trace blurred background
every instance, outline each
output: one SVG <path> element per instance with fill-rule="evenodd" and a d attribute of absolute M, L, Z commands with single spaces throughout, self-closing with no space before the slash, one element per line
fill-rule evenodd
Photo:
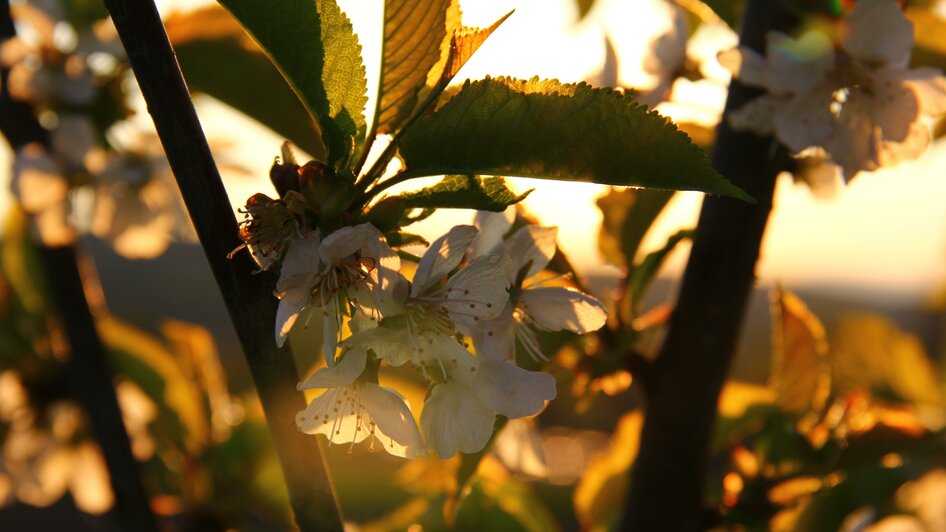
<path fill-rule="evenodd" d="M 773 372 L 773 334 L 794 316 L 805 337 L 841 346 L 863 341 L 879 350 L 862 356 L 885 360 L 906 351 L 902 378 L 902 386 L 927 386 L 927 391 L 901 390 L 888 382 L 867 391 L 892 390 L 883 414 L 871 413 L 875 421 L 896 410 L 905 434 L 938 440 L 942 421 L 941 398 L 946 302 L 946 143 L 936 141 L 920 159 L 859 177 L 831 197 L 819 196 L 787 174 L 780 176 L 743 337 L 722 409 L 728 419 L 741 420 L 751 405 L 777 403 L 767 383 Z M 120 396 L 129 427 L 138 427 L 136 456 L 146 461 L 154 508 L 176 530 L 268 530 L 288 526 L 285 494 L 245 363 L 200 247 L 187 235 L 172 237 L 165 250 L 145 259 L 100 236 L 85 235 L 80 243 L 93 260 L 101 286 L 101 305 L 113 317 L 102 335 L 130 354 L 117 364 L 132 375 Z M 691 6 L 700 2 L 598 0 L 590 4 L 568 0 L 481 0 L 461 2 L 466 25 L 487 26 L 512 9 L 516 10 L 460 72 L 458 79 L 503 75 L 524 78 L 535 76 L 624 88 L 675 121 L 701 145 L 709 146 L 724 103 L 730 74 L 715 61 L 716 53 L 734 47 L 738 39 L 726 22 Z M 630 464 L 639 417 L 626 413 L 635 400 L 629 373 L 614 371 L 585 383 L 560 386 L 560 397 L 535 421 L 512 424 L 501 435 L 490 458 L 480 464 L 474 487 L 453 524 L 538 530 L 608 527 L 621 499 L 610 493 Z M 29 458 L 29 451 L 5 448 L 5 465 L 0 467 L 0 524 L 31 522 L 34 530 L 53 530 L 67 522 L 93 529 L 107 528 L 108 483 L 90 483 L 82 467 L 95 453 L 78 444 L 76 413 L 60 407 L 44 411 L 46 436 L 21 436 L 20 448 L 49 448 L 61 433 L 68 434 L 69 451 Z M 818 450 L 808 426 L 791 421 L 775 435 L 761 432 L 775 423 L 770 412 L 752 419 L 757 432 L 742 428 L 718 448 L 713 496 L 733 527 L 764 523 L 785 508 L 797 510 L 834 486 L 821 457 L 780 456 L 778 446 L 802 434 Z M 346 518 L 367 530 L 402 529 L 418 522 L 433 530 L 447 526 L 442 507 L 454 496 L 457 461 L 407 461 L 346 448 L 327 449 Z M 544 225 L 559 226 L 559 245 L 589 288 L 602 299 L 611 299 L 625 269 L 598 241 L 611 187 L 509 178 L 517 192 L 534 189 L 521 208 Z M 198 89 L 193 99 L 219 161 L 234 210 L 255 192 L 275 194 L 267 176 L 283 137 Z M 904 477 L 884 497 L 925 516 L 927 530 L 946 530 L 946 471 L 930 465 L 920 474 Z M 338 0 L 360 36 L 371 95 L 378 82 L 382 0 Z M 677 192 L 642 240 L 636 260 L 659 248 L 678 230 L 695 227 L 702 194 Z M 674 249 L 648 293 L 643 307 L 656 310 L 672 302 L 689 247 L 686 241 Z M 153 130 L 130 71 L 123 73 L 130 116 L 109 134 L 122 138 Z M 412 229 L 431 240 L 453 224 L 471 222 L 472 212 L 443 210 Z M 319 342 L 313 329 L 293 333 L 294 352 L 303 374 L 317 365 Z M 0 411 L 30 400 L 25 374 L 15 383 L 8 368 L 0 379 Z M 169 21 L 215 4 L 196 0 L 158 0 L 159 9 Z M 904 461 L 899 432 L 880 444 L 873 463 Z M 861 507 L 874 508 L 865 523 L 902 513 L 879 509 L 873 500 L 834 512 L 849 520 Z M 767 462 L 782 459 L 805 463 L 788 476 L 759 474 Z M 0 193 L 0 218 L 15 226 L 14 196 L 5 187 Z M 762 476 L 769 505 L 754 514 L 749 491 Z M 10 268 L 29 260 L 4 250 L 6 277 L 29 276 Z M 594 351 L 593 340 L 560 343 L 563 349 Z M 12 154 L 6 145 L 0 146 L 0 169 L 12 168 Z M 14 230 L 8 227 L 3 249 L 18 249 Z M 917 481 L 940 498 L 917 496 Z M 797 481 L 781 492 L 771 493 L 780 481 Z M 429 183 L 421 179 L 408 184 L 413 189 Z M 421 388 L 410 403 L 424 401 Z M 928 4 L 933 17 L 944 9 Z M 0 435 L 12 441 L 13 428 Z M 790 292 L 770 295 L 779 286 Z"/>

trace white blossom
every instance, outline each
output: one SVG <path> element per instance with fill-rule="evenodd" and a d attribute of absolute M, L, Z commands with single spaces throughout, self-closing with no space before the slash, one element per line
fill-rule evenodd
<path fill-rule="evenodd" d="M 303 310 L 310 305 L 323 309 L 323 342 L 324 355 L 329 365 L 333 364 L 339 333 L 346 305 L 350 302 L 371 318 L 379 319 L 392 296 L 399 275 L 400 259 L 387 245 L 383 235 L 370 223 L 340 228 L 323 239 L 316 230 L 291 240 L 281 267 L 276 293 L 280 299 L 276 321 L 276 340 L 281 346 Z"/>
<path fill-rule="evenodd" d="M 513 286 L 509 300 L 502 312 L 492 319 L 478 322 L 470 330 L 478 354 L 514 362 L 517 337 L 529 354 L 538 360 L 545 360 L 538 343 L 537 332 L 566 330 L 579 334 L 597 330 L 606 323 L 607 312 L 603 304 L 592 296 L 570 288 L 547 285 L 535 276 L 548 265 L 556 250 L 557 228 L 528 225 L 521 228 L 498 246 L 499 252 L 511 258 L 510 281 Z M 476 222 L 502 235 L 509 227 L 497 222 L 503 216 L 489 213 L 478 213 Z"/>
<path fill-rule="evenodd" d="M 311 401 L 306 409 L 297 414 L 296 423 L 300 430 L 312 434 L 321 434 L 327 437 L 330 444 L 348 443 L 353 445 L 369 438 L 372 450 L 376 439 L 388 454 L 409 458 L 426 455 L 426 448 L 406 400 L 395 391 L 361 378 L 366 366 L 367 354 L 366 349 L 354 348 L 345 352 L 337 366 L 317 370 L 306 382 L 299 385 L 300 389 L 327 389 L 323 393 Z"/>
<path fill-rule="evenodd" d="M 718 59 L 744 83 L 765 88 L 769 93 L 751 101 L 731 114 L 731 124 L 737 129 L 773 134 L 795 154 L 838 165 L 845 180 L 850 180 L 861 170 L 869 171 L 918 157 L 930 143 L 930 130 L 923 117 L 946 114 L 946 80 L 939 71 L 929 68 L 909 69 L 908 62 L 913 43 L 913 27 L 894 0 L 861 0 L 841 23 L 840 42 L 836 45 L 828 35 L 814 28 L 796 39 L 774 31 L 768 35 L 766 57 L 744 47 L 722 53 Z M 809 164 L 804 175 L 831 185 L 832 179 L 825 169 Z"/>

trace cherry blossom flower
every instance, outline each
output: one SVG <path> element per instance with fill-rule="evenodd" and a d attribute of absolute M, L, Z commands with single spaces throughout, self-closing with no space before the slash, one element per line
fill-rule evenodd
<path fill-rule="evenodd" d="M 322 239 L 317 231 L 308 232 L 305 236 L 291 240 L 281 267 L 276 293 L 280 299 L 276 321 L 276 340 L 281 346 L 303 310 L 310 305 L 323 309 L 323 349 L 328 365 L 333 365 L 343 313 L 347 311 L 347 304 L 351 303 L 368 316 L 380 320 L 382 309 L 386 306 L 397 281 L 400 259 L 387 245 L 383 235 L 370 222 L 341 228 Z"/>
<path fill-rule="evenodd" d="M 830 174 L 809 162 L 822 161 L 838 165 L 845 180 L 849 180 L 862 170 L 869 171 L 918 157 L 930 143 L 930 130 L 923 118 L 946 114 L 946 80 L 939 71 L 929 68 L 909 69 L 908 62 L 913 43 L 913 28 L 894 0 L 861 0 L 841 22 L 840 42 L 836 44 L 824 33 L 815 28 L 796 39 L 774 31 L 768 34 L 766 57 L 744 47 L 720 54 L 720 61 L 744 83 L 766 89 L 769 93 L 751 101 L 731 114 L 731 123 L 737 129 L 773 134 L 795 154 L 810 157 L 805 175 L 830 184 Z"/>
<path fill-rule="evenodd" d="M 597 330 L 606 323 L 607 312 L 603 304 L 593 297 L 573 289 L 557 286 L 547 286 L 535 276 L 544 269 L 555 254 L 557 228 L 528 225 L 519 229 L 505 241 L 496 245 L 500 253 L 511 258 L 510 280 L 512 287 L 509 301 L 495 318 L 478 322 L 470 330 L 477 354 L 509 361 L 515 361 L 515 347 L 517 338 L 535 360 L 545 360 L 538 343 L 537 332 L 566 330 L 579 334 Z M 501 223 L 504 215 L 489 213 L 477 213 L 477 223 L 501 235 L 508 230 L 509 225 Z"/>
<path fill-rule="evenodd" d="M 353 445 L 370 438 L 371 450 L 376 439 L 388 453 L 399 457 L 412 458 L 427 455 L 425 445 L 406 401 L 400 394 L 362 377 L 365 372 L 368 355 L 366 349 L 354 348 L 345 352 L 337 365 L 316 371 L 305 383 L 299 385 L 299 389 L 327 389 L 323 393 L 311 401 L 306 409 L 297 414 L 296 424 L 305 433 L 326 435 L 330 444 L 349 443 Z"/>

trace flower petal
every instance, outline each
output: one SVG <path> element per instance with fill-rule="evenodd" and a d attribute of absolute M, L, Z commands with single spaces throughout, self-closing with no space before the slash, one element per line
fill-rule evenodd
<path fill-rule="evenodd" d="M 523 278 L 527 279 L 538 273 L 545 268 L 556 252 L 557 227 L 542 227 L 534 225 L 527 225 L 516 231 L 503 245 L 503 252 L 511 259 L 511 271 L 513 280 L 518 276 L 520 271 L 526 264 L 530 264 L 528 272 Z"/>
<path fill-rule="evenodd" d="M 307 290 L 311 289 L 319 272 L 319 253 L 320 239 L 318 231 L 313 231 L 300 238 L 294 238 L 289 242 L 287 251 L 280 269 L 280 276 L 276 285 L 276 293 L 281 293 L 296 287 L 302 287 Z"/>
<path fill-rule="evenodd" d="M 389 453 L 408 458 L 413 458 L 427 454 L 426 447 L 407 403 L 403 397 L 395 391 L 372 383 L 365 383 L 360 390 L 360 397 L 364 405 L 365 410 L 375 422 L 381 434 L 375 434 Z M 388 441 L 381 437 L 386 436 Z"/>
<path fill-rule="evenodd" d="M 297 386 L 298 390 L 322 388 L 335 388 L 347 386 L 353 382 L 364 372 L 367 359 L 367 350 L 362 347 L 356 347 L 345 352 L 340 361 L 333 367 L 325 367 L 318 370 L 305 381 Z"/>
<path fill-rule="evenodd" d="M 845 18 L 842 48 L 858 60 L 878 65 L 887 64 L 907 66 L 914 43 L 913 23 L 907 19 L 895 0 L 859 0 L 850 15 Z"/>
<path fill-rule="evenodd" d="M 421 428 L 427 444 L 437 452 L 440 458 L 447 459 L 459 452 L 474 453 L 483 449 L 491 436 L 495 420 L 495 413 L 478 400 L 464 384 L 454 381 L 450 381 L 434 387 L 424 406 L 421 416 Z"/>
<path fill-rule="evenodd" d="M 346 386 L 339 388 L 330 388 L 310 402 L 306 409 L 297 413 L 295 422 L 298 428 L 302 431 L 309 434 L 322 434 L 326 436 L 331 444 L 350 443 L 357 443 L 362 441 L 370 435 L 369 427 L 372 420 L 359 411 L 354 386 Z"/>
<path fill-rule="evenodd" d="M 482 403 L 492 410 L 511 419 L 533 415 L 541 411 L 547 401 L 554 399 L 556 395 L 556 386 L 554 377 L 547 373 L 536 371 L 528 371 L 508 362 L 489 359 L 482 359 L 473 380 L 469 385 L 472 391 Z"/>
<path fill-rule="evenodd" d="M 380 258 L 369 251 L 379 252 L 378 241 L 383 240 L 383 236 L 371 223 L 365 223 L 355 226 L 348 226 L 340 228 L 328 235 L 323 240 L 319 249 L 319 254 L 323 263 L 329 265 L 337 265 L 343 260 L 359 252 L 364 256 L 370 257 L 376 260 Z"/>
<path fill-rule="evenodd" d="M 372 349 L 377 357 L 384 360 L 392 366 L 399 366 L 411 360 L 415 349 L 410 343 L 407 331 L 403 329 L 393 329 L 381 326 L 361 331 L 352 335 L 342 343 L 346 346 L 361 346 Z"/>
<path fill-rule="evenodd" d="M 581 292 L 561 287 L 545 287 L 523 290 L 520 305 L 528 317 L 544 328 L 552 331 L 567 330 L 581 334 L 599 329 L 604 325 L 607 319 L 607 311 L 603 304 L 595 298 Z"/>
<path fill-rule="evenodd" d="M 932 68 L 919 68 L 906 70 L 898 69 L 890 74 L 901 80 L 914 90 L 920 106 L 920 112 L 926 115 L 935 116 L 946 114 L 946 78 L 940 70 Z"/>
<path fill-rule="evenodd" d="M 831 106 L 834 101 L 834 89 L 826 83 L 822 83 L 806 91 L 791 98 L 786 105 L 777 108 L 774 117 L 775 132 L 778 139 L 792 151 L 796 153 L 813 146 L 823 146 L 835 133 L 835 117 L 831 111 Z"/>
<path fill-rule="evenodd" d="M 477 211 L 474 217 L 474 226 L 480 231 L 472 243 L 471 257 L 475 258 L 494 251 L 502 242 L 504 236 L 511 227 L 516 215 L 516 206 L 510 206 L 500 213 L 485 211 Z"/>
<path fill-rule="evenodd" d="M 310 294 L 308 289 L 301 287 L 296 287 L 283 293 L 278 304 L 275 325 L 275 333 L 277 345 L 281 347 L 284 345 L 289 333 L 303 310 L 310 300 Z"/>
<path fill-rule="evenodd" d="M 746 47 L 740 47 L 720 52 L 717 56 L 718 63 L 731 72 L 734 77 L 744 84 L 759 87 L 765 86 L 765 74 L 767 67 L 766 62 L 764 57 L 750 48 Z"/>
<path fill-rule="evenodd" d="M 729 113 L 728 118 L 730 124 L 736 131 L 751 131 L 761 135 L 771 135 L 774 130 L 774 113 L 779 104 L 784 105 L 784 99 L 765 94 L 753 99 Z"/>
<path fill-rule="evenodd" d="M 798 40 L 778 32 L 767 33 L 766 56 L 769 68 L 765 73 L 767 87 L 772 94 L 795 94 L 806 90 L 823 81 L 834 64 L 833 44 L 830 38 L 822 32 L 815 30 L 804 33 Z"/>
<path fill-rule="evenodd" d="M 416 296 L 422 293 L 459 265 L 466 251 L 477 234 L 477 228 L 467 225 L 460 225 L 454 227 L 446 234 L 435 240 L 428 249 L 419 263 L 413 279 L 412 295 Z"/>
<path fill-rule="evenodd" d="M 474 326 L 470 328 L 470 334 L 478 357 L 482 357 L 500 360 L 515 361 L 515 332 L 516 322 L 513 316 L 513 307 L 511 303 L 507 303 L 502 313 L 496 317 L 488 320 L 481 320 Z"/>
<path fill-rule="evenodd" d="M 496 255 L 487 255 L 476 259 L 452 276 L 448 281 L 446 286 L 447 292 L 446 299 L 442 304 L 448 311 L 455 322 L 470 327 L 480 320 L 494 317 L 502 311 L 508 299 L 508 289 L 510 282 L 511 263 L 508 257 Z"/>

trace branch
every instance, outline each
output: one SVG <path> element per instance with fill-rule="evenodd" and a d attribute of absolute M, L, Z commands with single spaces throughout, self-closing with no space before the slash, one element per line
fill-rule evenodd
<path fill-rule="evenodd" d="M 341 517 L 326 465 L 316 439 L 297 430 L 293 423 L 296 413 L 305 408 L 304 396 L 295 390 L 299 378 L 289 347 L 277 348 L 273 332 L 277 302 L 273 296 L 274 282 L 272 275 L 253 275 L 254 265 L 247 254 L 239 254 L 229 261 L 226 254 L 238 246 L 238 225 L 172 49 L 153 0 L 104 0 L 118 31 L 197 233 L 230 315 L 254 379 L 279 456 L 297 523 L 302 530 L 342 530 Z"/>
<path fill-rule="evenodd" d="M 676 308 L 671 318 L 667 338 L 653 366 L 654 382 L 648 393 L 639 450 L 631 475 L 622 525 L 624 530 L 704 530 L 703 498 L 710 439 L 715 421 L 718 396 L 727 374 L 753 279 L 761 241 L 771 208 L 776 176 L 789 162 L 783 149 L 772 155 L 773 138 L 733 131 L 726 119 L 727 114 L 761 93 L 734 81 L 731 87 L 723 119 L 719 125 L 713 162 L 716 169 L 757 199 L 755 206 L 729 198 L 706 196 Z M 770 30 L 790 31 L 797 22 L 781 3 L 768 0 L 748 0 L 739 43 L 763 52 L 766 33 Z"/>
<path fill-rule="evenodd" d="M 84 291 L 75 248 L 70 245 L 52 247 L 38 244 L 38 250 L 51 298 L 64 328 L 69 347 L 68 375 L 72 394 L 86 411 L 93 432 L 102 450 L 116 502 L 115 513 L 121 528 L 127 530 L 157 531 L 157 525 L 141 480 L 139 464 L 134 457 L 117 399 L 105 348 L 100 338 Z M 0 74 L 0 130 L 14 151 L 29 144 L 49 145 L 48 133 L 39 123 L 29 105 L 12 99 L 7 88 L 9 69 L 1 69 Z M 8 0 L 0 0 L 0 43 L 16 35 Z"/>

